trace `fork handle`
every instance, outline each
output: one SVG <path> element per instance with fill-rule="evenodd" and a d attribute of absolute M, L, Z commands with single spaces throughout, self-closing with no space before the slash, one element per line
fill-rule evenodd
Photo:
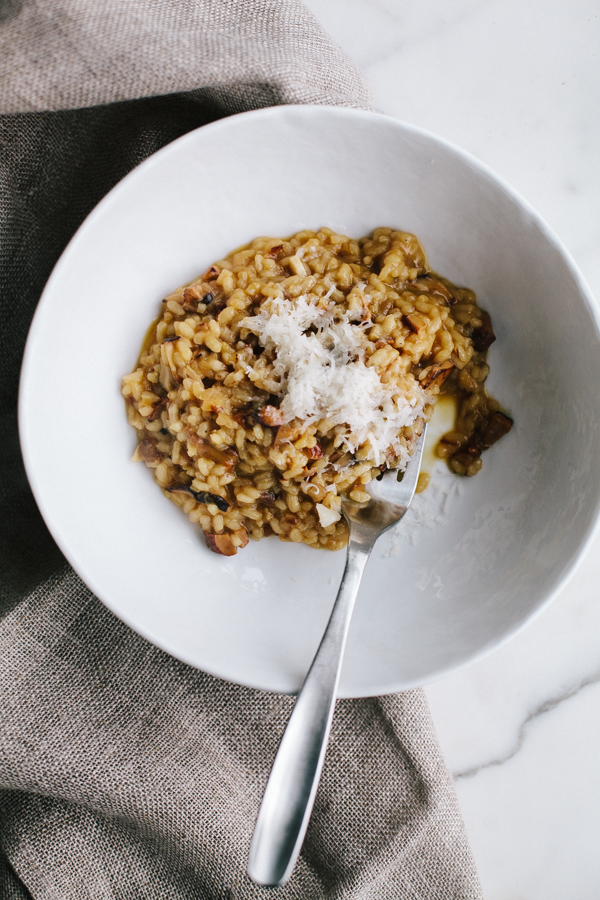
<path fill-rule="evenodd" d="M 350 620 L 359 586 L 373 544 L 350 538 L 344 573 L 327 627 L 300 692 L 277 752 L 256 822 L 248 862 L 248 875 L 257 884 L 271 886 L 283 884 L 289 879 L 301 849 L 314 801 L 325 756 Z"/>

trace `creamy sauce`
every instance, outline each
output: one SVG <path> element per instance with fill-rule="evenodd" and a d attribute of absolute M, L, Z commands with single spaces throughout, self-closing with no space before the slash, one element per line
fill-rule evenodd
<path fill-rule="evenodd" d="M 429 422 L 427 432 L 421 467 L 421 471 L 431 475 L 436 465 L 440 460 L 436 452 L 437 446 L 443 435 L 455 428 L 458 401 L 456 397 L 450 394 L 446 394 L 438 397 L 433 414 Z"/>
<path fill-rule="evenodd" d="M 141 357 L 147 351 L 154 341 L 155 337 L 156 328 L 160 320 L 160 316 L 152 320 L 152 321 L 145 334 L 138 358 L 137 365 L 139 365 Z"/>

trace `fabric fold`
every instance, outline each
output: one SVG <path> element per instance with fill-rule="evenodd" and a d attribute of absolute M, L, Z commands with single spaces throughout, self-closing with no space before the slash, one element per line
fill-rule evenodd
<path fill-rule="evenodd" d="M 332 105 L 369 107 L 371 93 L 357 68 L 319 27 L 311 13 L 300 3 L 271 0 L 194 0 L 126 0 L 106 0 L 94 5 L 75 0 L 9 0 L 0 14 L 0 111 L 7 113 L 80 108 L 142 97 L 209 90 L 228 113 L 282 103 L 326 103 Z"/>

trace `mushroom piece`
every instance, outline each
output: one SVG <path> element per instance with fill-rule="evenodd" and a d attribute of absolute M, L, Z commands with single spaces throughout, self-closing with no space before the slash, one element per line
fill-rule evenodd
<path fill-rule="evenodd" d="M 184 289 L 181 305 L 186 312 L 197 312 L 198 303 L 202 298 L 201 293 L 196 285 L 190 285 Z"/>
<path fill-rule="evenodd" d="M 164 339 L 161 346 L 161 351 L 160 374 L 159 379 L 162 386 L 167 392 L 173 389 L 174 384 L 181 384 L 181 380 L 178 373 L 173 357 L 173 344 L 179 340 L 179 336 L 171 336 Z"/>
<path fill-rule="evenodd" d="M 210 306 L 212 312 L 216 313 L 221 311 L 227 304 L 227 297 L 222 293 L 216 296 L 216 288 L 213 287 L 212 291 L 207 292 L 202 299 L 202 302 L 208 307 Z"/>
<path fill-rule="evenodd" d="M 514 422 L 508 416 L 500 412 L 495 412 L 491 417 L 482 436 L 482 449 L 485 450 L 490 447 L 511 430 Z"/>
<path fill-rule="evenodd" d="M 238 452 L 231 450 L 219 450 L 207 441 L 199 439 L 196 445 L 197 455 L 201 458 L 205 458 L 210 459 L 218 464 L 222 465 L 228 470 L 233 469 L 239 460 Z"/>
<path fill-rule="evenodd" d="M 480 317 L 482 321 L 482 325 L 474 329 L 471 338 L 475 351 L 481 353 L 487 351 L 491 345 L 496 339 L 489 314 L 481 310 Z"/>
<path fill-rule="evenodd" d="M 270 427 L 276 427 L 284 425 L 284 417 L 280 410 L 271 405 L 266 405 L 257 412 L 257 417 L 261 423 Z"/>
<path fill-rule="evenodd" d="M 272 490 L 266 490 L 261 492 L 259 499 L 259 503 L 260 502 L 267 506 L 271 506 L 274 505 L 277 499 L 277 494 Z"/>
<path fill-rule="evenodd" d="M 155 421 L 161 414 L 168 404 L 168 397 L 163 397 L 154 404 L 152 408 L 152 413 L 148 417 L 148 421 L 151 422 Z"/>
<path fill-rule="evenodd" d="M 231 504 L 224 498 L 211 492 L 205 491 L 195 491 L 187 485 L 180 484 L 170 486 L 166 488 L 167 492 L 172 493 L 183 493 L 188 494 L 195 498 L 199 503 L 208 504 L 214 504 L 217 508 L 223 512 L 227 512 Z"/>
<path fill-rule="evenodd" d="M 224 466 L 228 470 L 233 469 L 239 460 L 239 456 L 234 449 L 220 450 L 214 447 L 209 441 L 205 440 L 187 428 L 184 433 L 188 441 L 196 449 L 196 455 L 200 458 L 205 458 Z"/>
<path fill-rule="evenodd" d="M 460 448 L 449 458 L 466 467 L 481 456 L 482 452 L 488 449 L 502 437 L 510 431 L 513 425 L 513 421 L 503 413 L 497 412 L 492 415 L 483 428 L 473 433 L 464 447 Z"/>
<path fill-rule="evenodd" d="M 303 453 L 310 459 L 318 459 L 323 457 L 323 451 L 319 443 L 316 443 L 314 447 L 310 448 L 304 448 Z"/>
<path fill-rule="evenodd" d="M 280 520 L 282 524 L 294 527 L 300 523 L 300 517 L 293 513 L 289 512 L 283 514 Z"/>
<path fill-rule="evenodd" d="M 219 534 L 213 534 L 204 532 L 207 547 L 212 551 L 221 555 L 228 556 L 236 555 L 237 551 L 237 547 L 233 543 L 230 535 L 225 533 Z"/>
<path fill-rule="evenodd" d="M 421 277 L 417 278 L 415 282 L 405 285 L 403 289 L 418 294 L 425 293 L 436 294 L 443 297 L 450 304 L 454 303 L 455 299 L 449 289 L 439 280 L 430 275 L 426 275 Z"/>
<path fill-rule="evenodd" d="M 207 547 L 212 551 L 218 554 L 228 556 L 236 555 L 238 548 L 232 541 L 232 535 L 228 533 L 215 534 L 204 532 L 205 539 Z M 243 549 L 247 544 L 249 539 L 246 529 L 243 527 L 234 532 L 235 536 L 239 538 L 241 542 L 239 549 Z"/>
<path fill-rule="evenodd" d="M 427 327 L 427 321 L 423 316 L 417 313 L 411 313 L 402 317 L 408 327 L 414 334 L 418 334 Z"/>
<path fill-rule="evenodd" d="M 172 390 L 176 387 L 176 383 L 172 375 L 170 368 L 166 365 L 161 356 L 159 372 L 159 381 L 162 387 L 168 392 Z"/>
<path fill-rule="evenodd" d="M 441 388 L 450 375 L 454 367 L 453 363 L 447 361 L 438 365 L 435 364 L 422 371 L 426 373 L 423 378 L 419 383 L 422 388 L 426 390 L 436 386 Z"/>
<path fill-rule="evenodd" d="M 142 460 L 147 464 L 157 463 L 162 459 L 162 455 L 158 449 L 155 441 L 150 438 L 144 438 L 138 446 L 139 455 Z"/>
<path fill-rule="evenodd" d="M 301 425 L 285 424 L 278 428 L 274 443 L 274 447 L 278 447 L 283 443 L 296 441 L 301 435 L 303 430 Z"/>
<path fill-rule="evenodd" d="M 258 411 L 254 408 L 249 409 L 244 409 L 240 410 L 236 413 L 232 414 L 232 417 L 236 423 L 242 427 L 258 425 L 260 421 Z"/>

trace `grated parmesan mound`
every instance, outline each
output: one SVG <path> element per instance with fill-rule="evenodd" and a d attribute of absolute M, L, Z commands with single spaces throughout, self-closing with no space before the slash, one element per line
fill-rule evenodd
<path fill-rule="evenodd" d="M 414 423 L 423 413 L 426 400 L 425 393 L 415 380 L 410 397 L 399 391 L 395 382 L 384 384 L 375 369 L 367 365 L 365 359 L 365 323 L 358 324 L 351 321 L 348 314 L 334 316 L 335 303 L 323 305 L 302 295 L 291 302 L 278 298 L 263 304 L 260 312 L 244 320 L 243 325 L 258 336 L 261 346 L 274 354 L 273 373 L 279 384 L 280 410 L 286 423 L 296 418 L 309 425 L 326 417 L 332 426 L 347 425 L 348 433 L 343 436 L 346 449 L 353 453 L 368 442 L 374 462 L 379 466 L 389 454 L 398 459 L 402 468 L 406 466 L 409 456 L 406 444 L 398 440 L 401 429 Z"/>

